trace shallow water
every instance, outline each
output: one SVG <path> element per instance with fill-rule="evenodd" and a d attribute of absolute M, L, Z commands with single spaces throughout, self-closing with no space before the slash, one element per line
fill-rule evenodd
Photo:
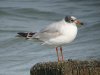
<path fill-rule="evenodd" d="M 66 16 L 67 15 L 73 15 L 75 16 L 85 23 L 85 25 L 84 26 L 79 28 L 79 30 L 77 38 L 71 44 L 63 46 L 63 51 L 65 59 L 72 59 L 85 60 L 100 59 L 100 10 L 100 1 L 98 0 L 51 0 L 53 1 L 49 0 L 0 0 L 0 75 L 27 75 L 31 74 L 29 72 L 31 67 L 38 62 L 55 61 L 57 60 L 56 53 L 54 48 L 50 48 L 43 46 L 37 44 L 39 43 L 34 43 L 33 41 L 29 41 L 22 38 L 17 38 L 16 36 L 17 32 L 28 32 L 32 31 L 32 32 L 40 30 L 40 29 L 49 24 L 56 21 L 60 20 Z"/>

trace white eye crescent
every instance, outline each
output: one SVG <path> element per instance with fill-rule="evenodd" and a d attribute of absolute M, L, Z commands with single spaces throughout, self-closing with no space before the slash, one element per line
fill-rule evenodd
<path fill-rule="evenodd" d="M 76 20 L 77 19 L 73 16 L 71 16 L 72 20 Z"/>

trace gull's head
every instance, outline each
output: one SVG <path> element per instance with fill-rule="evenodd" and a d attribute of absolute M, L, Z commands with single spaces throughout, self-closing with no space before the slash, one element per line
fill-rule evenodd
<path fill-rule="evenodd" d="M 66 16 L 65 19 L 66 22 L 71 23 L 75 23 L 77 25 L 83 25 L 83 23 L 75 17 L 73 16 Z"/>

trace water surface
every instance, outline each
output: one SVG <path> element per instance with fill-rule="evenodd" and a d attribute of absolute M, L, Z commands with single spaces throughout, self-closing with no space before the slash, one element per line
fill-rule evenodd
<path fill-rule="evenodd" d="M 0 75 L 27 75 L 31 74 L 29 72 L 31 67 L 38 62 L 55 61 L 57 60 L 55 48 L 50 48 L 43 46 L 38 45 L 38 43 L 34 43 L 33 41 L 28 41 L 22 38 L 17 38 L 16 36 L 17 32 L 28 32 L 32 31 L 32 32 L 40 30 L 40 29 L 49 24 L 53 22 L 58 21 L 65 17 L 67 15 L 71 15 L 75 16 L 79 19 L 85 23 L 85 25 L 79 29 L 78 35 L 75 41 L 74 40 L 71 44 L 67 45 L 64 46 L 63 49 L 64 56 L 66 60 L 70 58 L 71 59 L 85 60 L 100 59 L 100 10 L 100 1 L 98 0 L 51 0 L 53 1 L 49 0 L 0 0 Z"/>

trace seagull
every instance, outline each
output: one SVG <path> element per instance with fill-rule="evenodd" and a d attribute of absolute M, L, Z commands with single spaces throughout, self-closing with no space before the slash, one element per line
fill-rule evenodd
<path fill-rule="evenodd" d="M 19 35 L 26 38 L 27 39 L 34 39 L 42 43 L 42 45 L 47 45 L 54 46 L 56 48 L 56 52 L 58 60 L 58 63 L 60 61 L 64 61 L 64 55 L 63 57 L 62 47 L 63 45 L 71 43 L 76 37 L 78 31 L 77 26 L 79 25 L 83 25 L 83 23 L 75 17 L 73 16 L 66 16 L 65 18 L 59 21 L 53 23 L 45 27 L 38 32 L 32 33 L 34 32 L 25 32 L 27 33 L 19 32 L 18 35 Z M 60 49 L 60 57 L 59 54 L 58 49 L 59 51 Z"/>

